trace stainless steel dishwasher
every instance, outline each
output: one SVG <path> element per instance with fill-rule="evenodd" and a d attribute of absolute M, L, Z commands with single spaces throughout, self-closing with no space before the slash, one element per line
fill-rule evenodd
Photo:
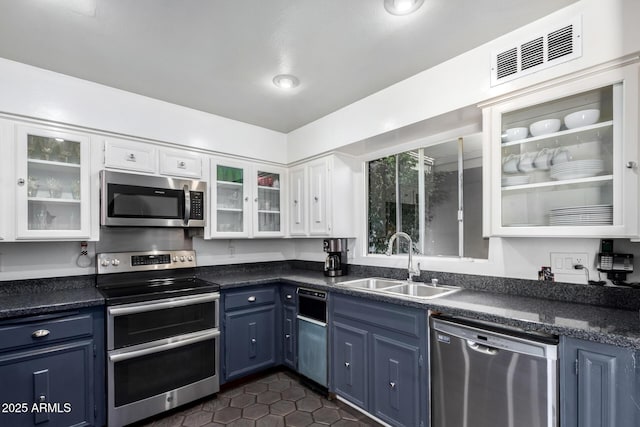
<path fill-rule="evenodd" d="M 431 409 L 432 427 L 558 427 L 558 382 L 557 337 L 502 328 L 487 324 L 440 316 L 432 316 L 430 320 L 431 394 Z"/>
<path fill-rule="evenodd" d="M 302 288 L 298 288 L 297 292 L 298 300 L 298 372 L 302 375 L 323 387 L 327 387 L 327 292 Z"/>

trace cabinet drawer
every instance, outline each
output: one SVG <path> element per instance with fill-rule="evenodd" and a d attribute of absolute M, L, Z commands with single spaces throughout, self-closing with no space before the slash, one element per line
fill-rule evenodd
<path fill-rule="evenodd" d="M 169 151 L 160 151 L 160 173 L 166 175 L 195 178 L 202 178 L 202 165 L 201 156 L 194 153 L 177 152 Z"/>
<path fill-rule="evenodd" d="M 422 310 L 405 307 L 387 303 L 380 303 L 367 301 L 360 298 L 347 297 L 340 295 L 335 295 L 333 299 L 334 305 L 334 314 L 343 317 L 366 323 L 414 337 L 419 337 L 420 333 L 420 322 L 426 321 Z"/>
<path fill-rule="evenodd" d="M 91 314 L 84 314 L 80 315 L 70 316 L 44 321 L 28 321 L 0 326 L 0 351 L 13 348 L 33 345 L 60 340 L 86 336 L 91 336 L 93 332 L 93 320 Z"/>
<path fill-rule="evenodd" d="M 280 289 L 280 296 L 282 303 L 286 304 L 295 305 L 297 300 L 296 295 L 296 289 L 298 289 L 294 286 L 286 286 L 282 285 Z"/>
<path fill-rule="evenodd" d="M 272 287 L 266 289 L 257 288 L 225 294 L 225 310 L 231 310 L 239 308 L 245 308 L 258 305 L 275 303 L 275 289 Z"/>
<path fill-rule="evenodd" d="M 152 145 L 130 141 L 122 140 L 105 140 L 105 167 L 145 172 L 156 172 L 156 149 Z"/>

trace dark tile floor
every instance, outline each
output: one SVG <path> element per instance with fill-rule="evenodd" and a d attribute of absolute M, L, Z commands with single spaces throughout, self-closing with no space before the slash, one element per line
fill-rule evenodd
<path fill-rule="evenodd" d="M 287 371 L 273 372 L 244 383 L 225 388 L 213 398 L 199 401 L 163 416 L 150 419 L 138 425 L 146 427 L 214 427 L 218 426 L 241 427 L 330 426 L 356 427 L 361 426 L 381 426 L 359 412 L 336 400 L 330 401 L 301 384 L 297 376 Z"/>

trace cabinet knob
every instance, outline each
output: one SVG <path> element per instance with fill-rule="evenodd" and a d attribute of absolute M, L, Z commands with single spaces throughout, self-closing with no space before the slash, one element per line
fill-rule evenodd
<path fill-rule="evenodd" d="M 252 344 L 255 344 L 256 343 L 256 339 L 254 338 L 252 338 L 251 341 Z"/>
<path fill-rule="evenodd" d="M 625 165 L 627 169 L 632 169 L 636 167 L 637 167 L 637 163 L 634 161 L 628 161 Z"/>
<path fill-rule="evenodd" d="M 134 153 L 130 153 L 128 156 L 127 160 L 130 161 L 134 162 L 136 161 L 136 157 Z"/>
<path fill-rule="evenodd" d="M 290 339 L 291 335 L 290 337 L 290 334 L 285 334 L 285 338 L 288 339 Z"/>
<path fill-rule="evenodd" d="M 178 163 L 178 167 L 181 168 L 185 168 L 186 166 L 186 162 L 184 161 L 179 161 Z"/>
<path fill-rule="evenodd" d="M 394 389 L 396 387 L 396 383 L 394 382 L 390 382 L 389 385 L 391 389 Z"/>
<path fill-rule="evenodd" d="M 46 402 L 46 396 L 44 395 L 40 395 L 39 398 L 39 402 L 43 403 Z"/>
<path fill-rule="evenodd" d="M 349 368 L 350 367 L 350 363 L 348 362 L 344 362 L 345 367 Z"/>
<path fill-rule="evenodd" d="M 295 204 L 298 204 L 298 200 L 293 200 L 294 205 Z"/>
<path fill-rule="evenodd" d="M 291 294 L 287 294 L 286 297 L 286 299 L 292 299 L 292 295 Z"/>
<path fill-rule="evenodd" d="M 254 296 L 250 296 L 247 301 L 250 302 L 254 302 L 256 301 L 256 297 Z"/>
<path fill-rule="evenodd" d="M 32 335 L 33 338 L 40 338 L 48 336 L 50 333 L 50 331 L 45 329 L 40 329 L 33 332 Z"/>
<path fill-rule="evenodd" d="M 254 202 L 256 202 L 257 204 L 258 200 L 258 199 L 257 196 L 254 200 Z"/>
<path fill-rule="evenodd" d="M 316 196 L 314 196 L 314 201 L 317 202 L 318 202 L 319 198 Z"/>
<path fill-rule="evenodd" d="M 246 203 L 247 201 L 248 203 L 249 198 L 247 195 L 244 199 Z"/>
<path fill-rule="evenodd" d="M 24 178 L 20 178 L 17 180 L 17 184 L 20 186 L 23 186 L 25 184 L 25 180 Z"/>

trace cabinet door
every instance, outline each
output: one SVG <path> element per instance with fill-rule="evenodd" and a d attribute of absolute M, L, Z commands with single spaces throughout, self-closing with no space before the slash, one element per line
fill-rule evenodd
<path fill-rule="evenodd" d="M 274 305 L 266 306 L 226 313 L 225 318 L 225 356 L 226 376 L 227 380 L 243 376 L 249 373 L 274 366 L 276 362 L 276 349 L 275 342 L 277 338 L 274 330 L 276 309 Z"/>
<path fill-rule="evenodd" d="M 306 168 L 302 167 L 291 171 L 289 175 L 290 179 L 290 234 L 293 236 L 307 235 L 307 207 Z"/>
<path fill-rule="evenodd" d="M 8 353 L 0 357 L 0 377 L 3 385 L 0 389 L 0 403 L 27 405 L 16 410 L 0 413 L 0 425 L 20 427 L 24 426 L 43 425 L 48 427 L 78 425 L 94 425 L 94 389 L 93 340 L 64 344 L 20 352 Z"/>
<path fill-rule="evenodd" d="M 181 151 L 174 151 L 164 150 L 160 152 L 160 173 L 166 175 L 200 179 L 202 176 L 202 156 L 198 154 Z"/>
<path fill-rule="evenodd" d="M 105 167 L 133 171 L 155 173 L 157 167 L 156 152 L 156 148 L 152 145 L 133 141 L 117 139 L 107 139 L 105 142 Z"/>
<path fill-rule="evenodd" d="M 309 207 L 309 230 L 311 235 L 328 235 L 330 232 L 328 214 L 329 211 L 327 201 L 328 195 L 328 163 L 325 159 L 321 161 L 310 165 L 309 170 L 310 180 Z"/>
<path fill-rule="evenodd" d="M 254 180 L 253 207 L 253 235 L 264 237 L 278 237 L 284 235 L 284 215 L 283 217 L 284 197 L 282 190 L 284 188 L 285 173 L 284 169 L 274 168 L 255 167 L 253 176 Z"/>
<path fill-rule="evenodd" d="M 373 335 L 372 404 L 371 412 L 377 417 L 393 425 L 406 426 L 419 426 L 420 401 L 419 374 L 419 347 L 407 344 L 375 334 Z"/>
<path fill-rule="evenodd" d="M 569 338 L 564 338 L 562 342 L 561 355 L 562 364 L 561 369 L 561 426 L 566 427 L 600 427 L 637 426 L 640 421 L 640 408 L 636 405 L 640 392 L 640 367 L 636 367 L 634 350 Z"/>
<path fill-rule="evenodd" d="M 332 325 L 332 365 L 331 369 L 332 381 L 336 394 L 348 400 L 361 408 L 368 409 L 368 366 L 367 359 L 368 337 L 367 331 L 348 325 L 335 320 Z"/>
<path fill-rule="evenodd" d="M 217 159 L 213 159 L 211 165 L 211 182 L 216 184 L 211 184 L 211 214 L 210 237 L 217 238 L 248 237 L 250 232 L 251 223 L 250 219 L 251 211 L 251 190 L 250 169 L 248 164 Z"/>
<path fill-rule="evenodd" d="M 283 329 L 282 334 L 283 356 L 283 364 L 295 370 L 296 368 L 297 344 L 296 333 L 297 335 L 296 320 L 296 310 L 295 305 L 283 305 Z"/>
<path fill-rule="evenodd" d="M 91 210 L 90 205 L 90 139 L 87 135 L 63 132 L 47 128 L 37 128 L 18 126 L 17 134 L 16 171 L 17 175 L 16 204 L 16 238 L 21 239 L 90 239 Z"/>
<path fill-rule="evenodd" d="M 581 237 L 598 236 L 623 237 L 636 235 L 638 223 L 638 177 L 633 165 L 638 159 L 637 137 L 638 75 L 637 67 L 627 67 L 525 95 L 494 107 L 485 116 L 485 128 L 489 133 L 492 160 L 486 159 L 485 166 L 491 167 L 492 195 L 484 200 L 491 203 L 491 235 L 516 236 L 572 236 Z"/>

